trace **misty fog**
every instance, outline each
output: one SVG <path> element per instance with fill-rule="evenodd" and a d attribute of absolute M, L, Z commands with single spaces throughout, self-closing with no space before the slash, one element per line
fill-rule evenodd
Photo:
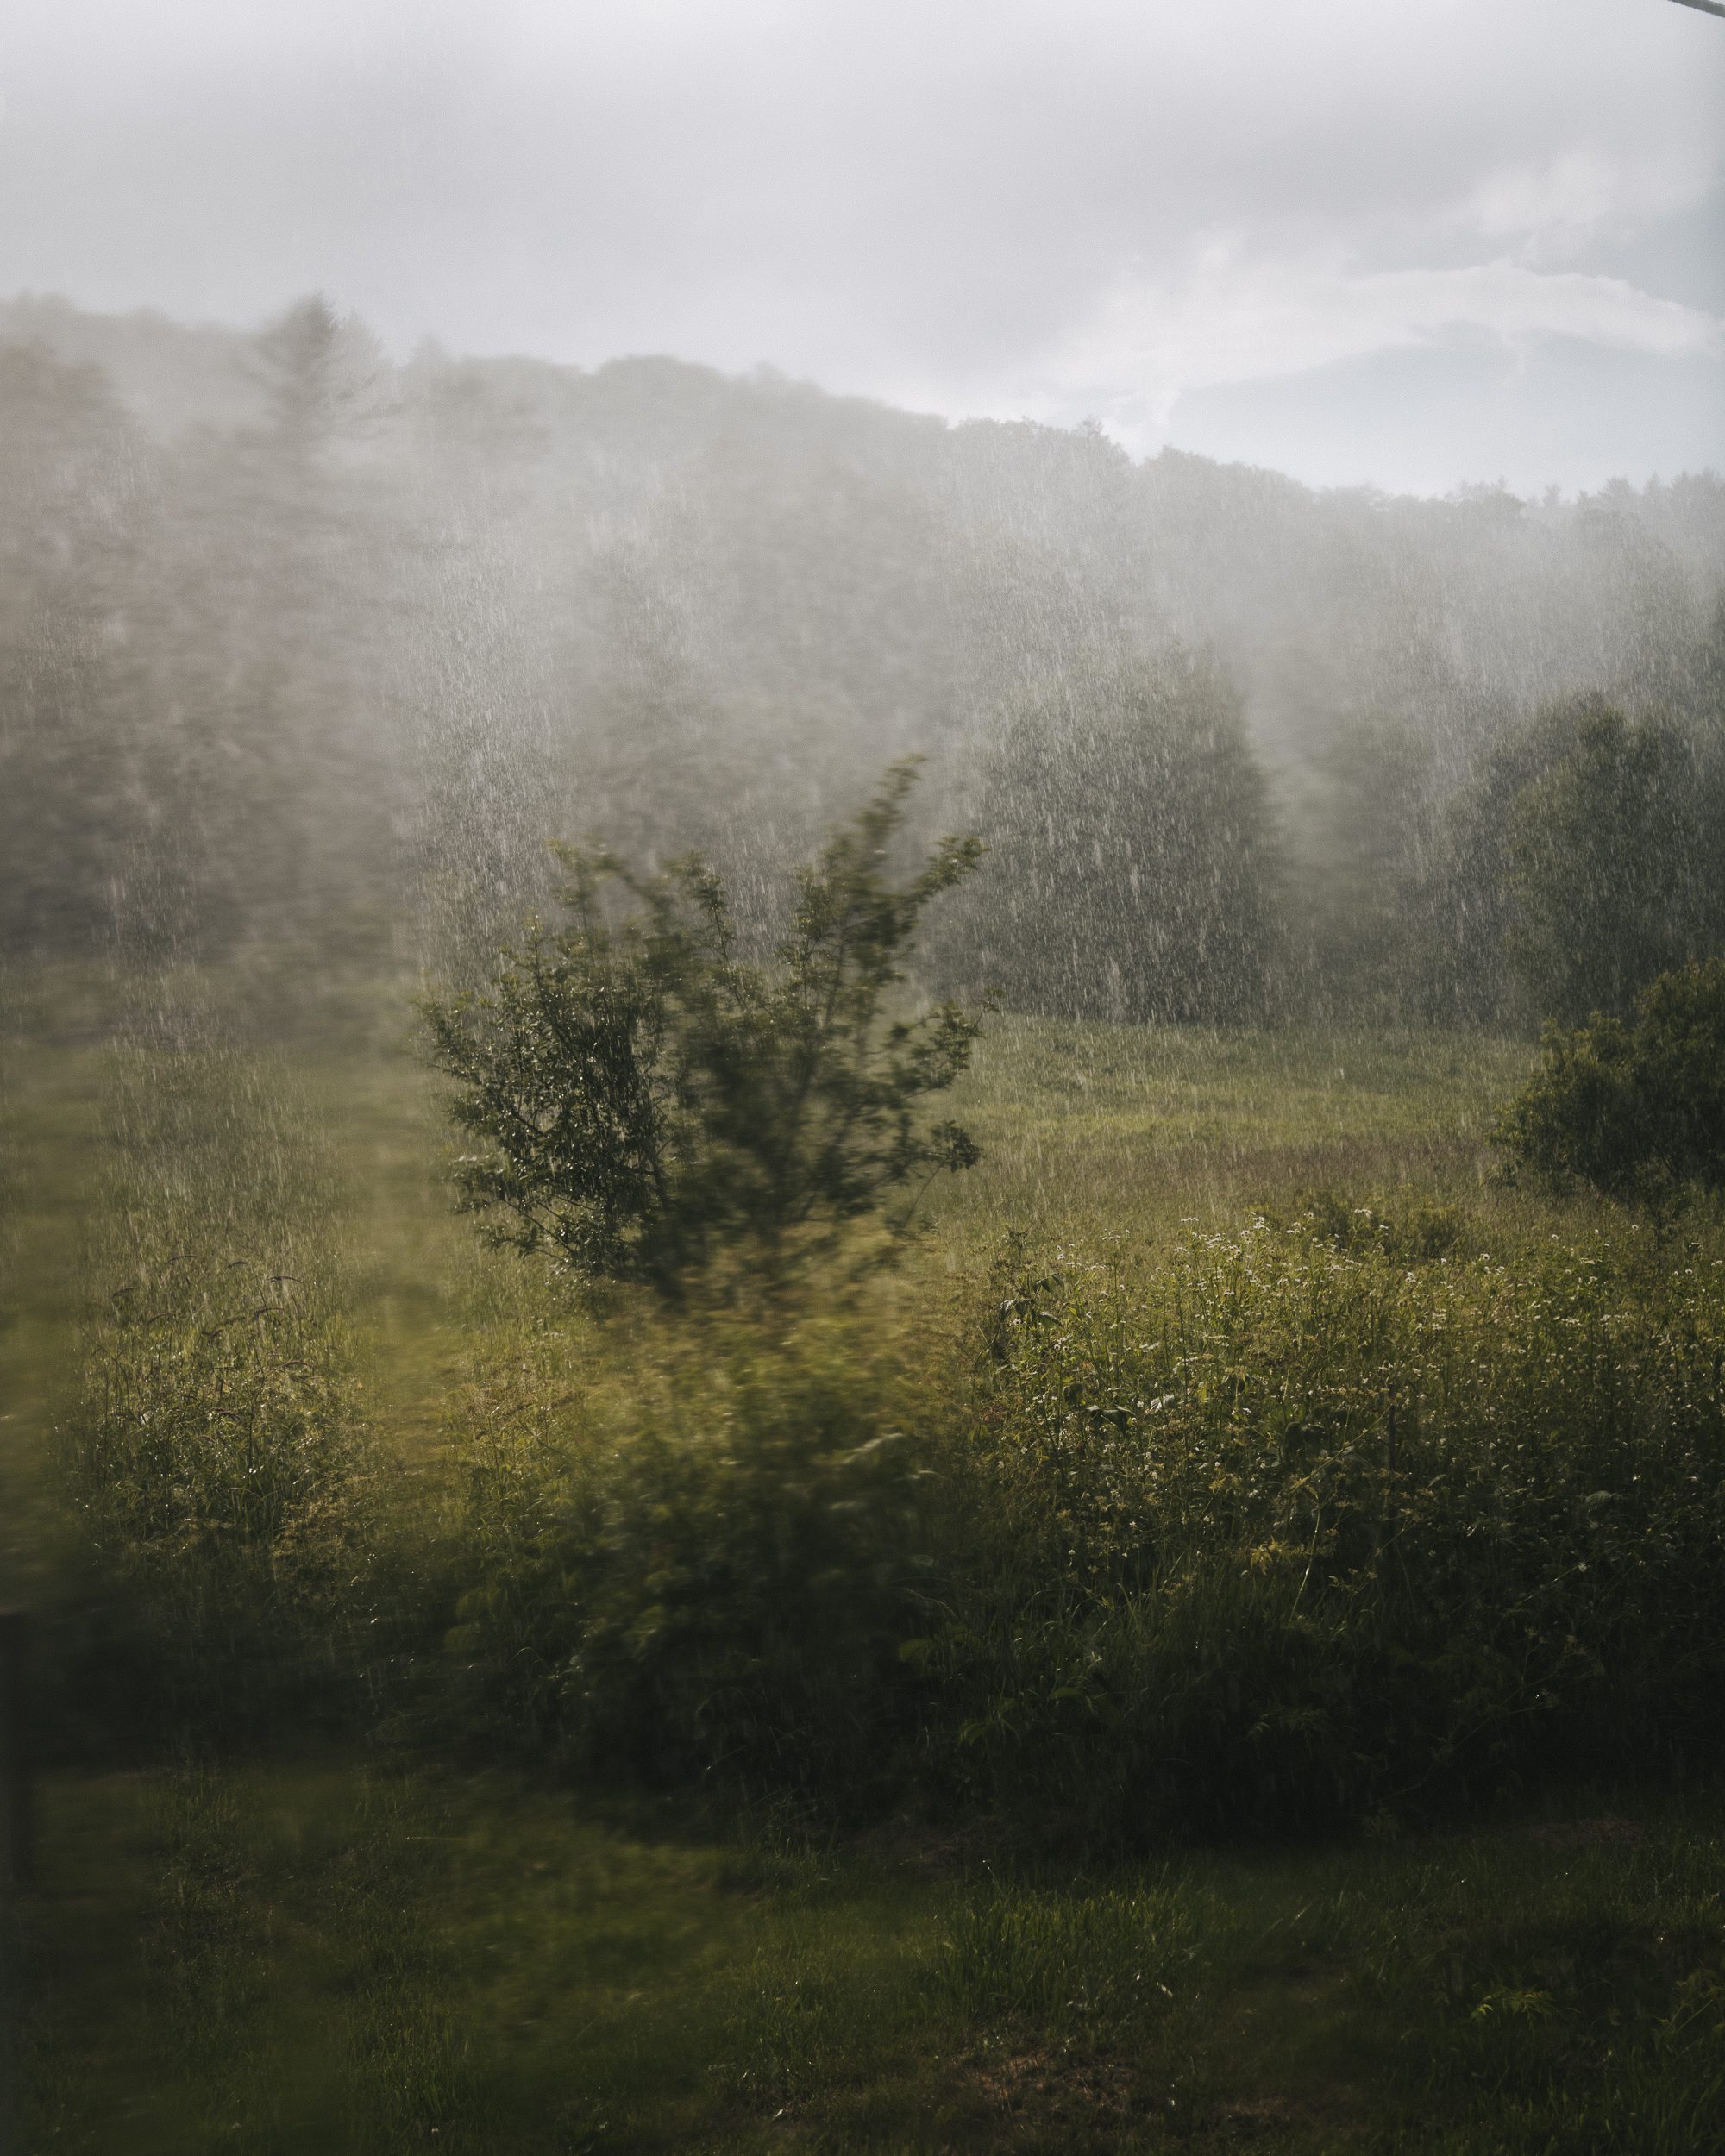
<path fill-rule="evenodd" d="M 643 358 L 584 370 L 528 360 L 453 359 L 430 344 L 397 367 L 363 324 L 307 298 L 251 336 L 20 301 L 0 309 L 0 644 L 4 665 L 0 909 L 9 958 L 260 968 L 298 993 L 344 971 L 477 979 L 553 881 L 548 839 L 595 835 L 649 867 L 699 848 L 725 874 L 745 935 L 768 940 L 796 862 L 906 752 L 925 758 L 914 835 L 974 829 L 994 852 L 922 955 L 925 990 L 998 988 L 1019 1009 L 1120 1019 L 1253 1020 L 1314 1015 L 1526 1022 L 1503 956 L 1516 906 L 1504 882 L 1510 820 L 1522 791 L 1571 755 L 1590 693 L 1658 736 L 1660 784 L 1686 805 L 1682 868 L 1695 933 L 1716 935 L 1725 800 L 1725 482 L 1710 472 L 1564 500 L 1471 486 L 1437 500 L 1307 488 L 1272 472 L 1167 451 L 1136 462 L 1097 429 L 939 421 L 780 379 Z"/>

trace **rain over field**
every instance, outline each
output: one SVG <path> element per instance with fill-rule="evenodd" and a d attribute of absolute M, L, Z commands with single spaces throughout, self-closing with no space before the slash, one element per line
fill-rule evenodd
<path fill-rule="evenodd" d="M 1705 0 L 1192 9 L 665 0 L 630 8 L 22 4 L 0 31 L 0 2150 L 1286 2151 L 1702 2152 L 1721 2145 L 1725 1630 L 1725 22 Z"/>

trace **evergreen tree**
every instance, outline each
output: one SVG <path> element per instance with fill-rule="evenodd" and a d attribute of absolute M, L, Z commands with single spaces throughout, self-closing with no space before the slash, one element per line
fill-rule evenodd
<path fill-rule="evenodd" d="M 941 957 L 947 975 L 994 987 L 1010 1006 L 1042 1014 L 1129 1022 L 1237 1022 L 1260 1017 L 1273 999 L 1277 950 L 1275 910 L 1281 867 L 1263 775 L 1246 738 L 1239 700 L 1217 667 L 1176 649 L 1156 658 L 1093 657 L 1017 701 L 985 766 L 977 818 L 1001 867 L 982 881 Z"/>
<path fill-rule="evenodd" d="M 1509 962 L 1540 1012 L 1574 1025 L 1596 1012 L 1626 1019 L 1640 989 L 1686 956 L 1696 927 L 1695 821 L 1686 805 L 1681 749 L 1653 727 L 1633 725 L 1601 698 L 1582 708 L 1573 752 L 1518 795 L 1507 834 L 1509 861 L 1503 881 L 1521 912 L 1506 940 Z"/>
<path fill-rule="evenodd" d="M 1429 745 L 1406 721 L 1383 713 L 1365 713 L 1339 722 L 1314 768 L 1320 790 L 1306 826 L 1297 893 L 1311 940 L 1307 958 L 1314 998 L 1321 1010 L 1394 1021 L 1418 995 L 1416 941 L 1421 890 L 1430 868 L 1435 818 L 1433 759 Z"/>

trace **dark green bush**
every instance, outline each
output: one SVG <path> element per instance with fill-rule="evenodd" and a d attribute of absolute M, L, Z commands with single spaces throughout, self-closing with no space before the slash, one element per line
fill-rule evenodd
<path fill-rule="evenodd" d="M 1158 1266 L 1074 1262 L 1005 1282 L 972 1464 L 981 1531 L 957 1619 L 909 1650 L 924 1670 L 947 1771 L 969 1791 L 1110 1842 L 1167 1831 L 1327 1825 L 1389 1807 L 1435 1810 L 1556 1772 L 1616 1773 L 1716 1749 L 1725 1667 L 1725 1413 L 1719 1378 L 1725 1299 L 1718 1265 L 1665 1275 L 1625 1263 L 1602 1238 L 1510 1271 L 1485 1257 L 1410 1268 L 1374 1249 L 1341 1250 L 1313 1218 L 1290 1230 L 1199 1238 Z"/>
<path fill-rule="evenodd" d="M 124 1660 L 133 1708 L 161 1722 L 250 1727 L 357 1683 L 355 1624 L 375 1546 L 378 1516 L 375 1464 L 358 1411 L 340 1326 L 318 1288 L 250 1261 L 192 1250 L 143 1263 L 90 1329 L 80 1388 L 60 1432 L 60 1482 L 86 1577 L 106 1609 L 107 1652 Z"/>
<path fill-rule="evenodd" d="M 1573 1032 L 1546 1025 L 1539 1070 L 1502 1113 L 1492 1140 L 1520 1163 L 1553 1179 L 1578 1179 L 1616 1197 L 1669 1194 L 1692 1182 L 1714 1190 L 1725 1185 L 1725 956 L 1662 975 L 1639 997 L 1634 1030 L 1599 1012 Z"/>
<path fill-rule="evenodd" d="M 837 1326 L 772 1344 L 740 1328 L 662 1350 L 633 1400 L 571 1421 L 508 1384 L 478 1388 L 461 1407 L 457 1437 L 468 1475 L 468 1583 L 450 1640 L 469 1738 L 548 1757 L 571 1772 L 659 1783 L 704 1777 L 723 1784 L 814 1794 L 846 1809 L 880 1802 L 903 1771 L 901 1718 L 910 1687 L 898 1647 L 926 1618 L 932 1574 L 931 1473 L 916 1447 L 887 1417 L 892 1380 Z"/>
<path fill-rule="evenodd" d="M 1703 912 L 1699 834 L 1687 800 L 1696 775 L 1681 743 L 1654 727 L 1633 724 L 1600 697 L 1591 696 L 1576 707 L 1572 749 L 1517 795 L 1505 835 L 1505 887 L 1516 902 L 1520 916 L 1507 935 L 1504 952 L 1538 1011 L 1573 1024 L 1596 1012 L 1627 1018 L 1639 987 L 1681 958 Z"/>

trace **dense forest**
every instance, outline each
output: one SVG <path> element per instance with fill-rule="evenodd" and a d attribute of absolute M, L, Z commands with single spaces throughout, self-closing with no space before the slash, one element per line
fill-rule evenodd
<path fill-rule="evenodd" d="M 1168 452 L 1136 466 L 1100 432 L 924 418 L 761 374 L 740 380 L 661 358 L 578 368 L 421 352 L 393 367 L 363 326 L 307 299 L 254 337 L 19 300 L 0 309 L 0 915 L 10 956 L 260 962 L 308 988 L 341 967 L 386 965 L 471 979 L 552 882 L 549 838 L 594 834 L 649 868 L 695 847 L 721 868 L 745 936 L 779 916 L 792 865 L 906 752 L 926 759 L 906 848 L 944 830 L 975 830 L 994 855 L 920 958 L 931 990 L 999 989 L 1010 1006 L 1057 1016 L 1220 1021 L 1311 1015 L 1509 1023 L 1611 1000 L 1610 984 L 1570 980 L 1540 922 L 1582 891 L 1617 893 L 1659 946 L 1626 961 L 1638 981 L 1719 934 L 1725 793 L 1725 483 L 1712 473 L 1564 502 L 1473 487 L 1439 501 L 1311 491 L 1275 473 Z"/>

